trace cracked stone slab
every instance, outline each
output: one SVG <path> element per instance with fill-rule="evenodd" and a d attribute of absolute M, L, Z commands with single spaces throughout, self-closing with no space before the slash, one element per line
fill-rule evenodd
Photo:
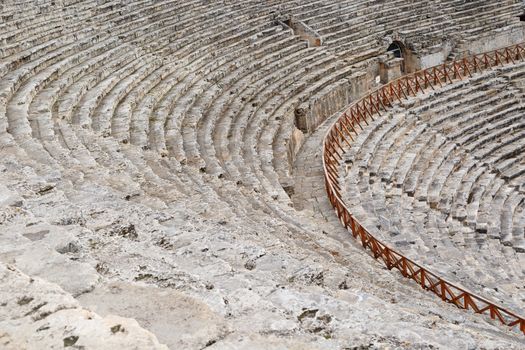
<path fill-rule="evenodd" d="M 92 311 L 82 308 L 79 302 L 55 284 L 24 274 L 12 266 L 0 263 L 0 278 L 2 285 L 0 292 L 0 348 L 10 350 L 61 349 L 67 347 L 89 349 L 150 349 L 167 350 L 166 346 L 161 344 L 153 334 L 143 329 L 135 320 L 112 315 L 102 317 Z"/>

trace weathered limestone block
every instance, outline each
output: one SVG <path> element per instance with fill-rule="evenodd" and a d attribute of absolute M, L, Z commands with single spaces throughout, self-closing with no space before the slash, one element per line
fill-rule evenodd
<path fill-rule="evenodd" d="M 380 62 L 380 74 L 381 84 L 385 84 L 402 76 L 403 75 L 402 66 L 404 60 L 399 58 L 392 57 L 388 57 Z"/>
<path fill-rule="evenodd" d="M 154 335 L 140 327 L 138 323 L 134 320 L 111 315 L 103 318 L 91 311 L 82 308 L 76 300 L 56 285 L 40 279 L 27 276 L 12 266 L 0 263 L 0 280 L 2 284 L 0 291 L 0 348 L 12 350 L 25 349 L 61 349 L 66 347 L 90 349 L 167 349 L 165 345 L 160 344 Z"/>
<path fill-rule="evenodd" d="M 79 296 L 79 301 L 85 306 L 103 316 L 112 314 L 116 314 L 135 319 L 150 331 L 157 335 L 160 341 L 168 345 L 171 349 L 194 348 L 202 348 L 210 342 L 224 337 L 229 331 L 223 318 L 216 314 L 205 304 L 178 291 L 168 288 L 163 289 L 152 286 L 142 286 L 125 283 L 119 283 L 115 282 L 98 288 L 92 292 Z"/>
<path fill-rule="evenodd" d="M 46 225 L 33 225 L 26 227 L 19 225 L 7 230 L 0 231 L 0 262 L 14 264 L 19 269 L 30 275 L 35 275 L 58 284 L 74 296 L 93 289 L 99 278 L 98 274 L 94 268 L 88 264 L 75 261 L 70 259 L 67 254 L 79 250 L 78 244 L 74 236 L 58 226 Z"/>

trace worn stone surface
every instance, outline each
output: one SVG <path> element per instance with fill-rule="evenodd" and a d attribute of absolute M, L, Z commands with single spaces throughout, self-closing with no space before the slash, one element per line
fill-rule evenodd
<path fill-rule="evenodd" d="M 80 303 L 101 315 L 116 314 L 125 317 L 132 318 L 159 337 L 159 341 L 173 349 L 192 348 L 203 348 L 209 343 L 223 338 L 232 331 L 228 328 L 226 321 L 201 301 L 169 288 L 160 288 L 153 286 L 124 283 L 111 283 L 100 287 L 90 293 L 82 295 L 79 299 Z"/>
<path fill-rule="evenodd" d="M 375 85 L 378 63 L 392 40 L 406 40 L 409 49 L 446 56 L 454 44 L 458 54 L 469 48 L 459 45 L 471 36 L 512 33 L 512 40 L 519 38 L 522 27 L 515 15 L 522 6 L 514 0 L 502 8 L 497 1 L 464 3 L 441 1 L 433 7 L 426 1 L 415 1 L 401 17 L 397 2 L 367 2 L 219 1 L 4 1 L 0 5 L 0 264 L 17 267 L 6 271 L 0 282 L 1 345 L 17 348 L 163 348 L 213 349 L 454 348 L 520 349 L 524 343 L 514 334 L 484 319 L 442 303 L 378 264 L 349 239 L 328 206 L 323 190 L 320 150 L 324 125 L 311 135 L 300 133 L 294 124 L 295 110 L 305 109 L 311 130 L 337 109 Z M 321 36 L 322 46 L 311 47 L 278 22 L 293 17 Z M 24 317 L 36 304 L 30 298 L 47 303 Z"/>
<path fill-rule="evenodd" d="M 45 281 L 39 278 L 32 278 L 22 273 L 11 265 L 0 264 L 0 278 L 2 285 L 0 292 L 0 348 L 12 350 L 25 349 L 57 349 L 61 348 L 110 349 L 120 348 L 133 349 L 168 349 L 165 345 L 160 344 L 154 335 L 140 327 L 136 320 L 113 315 L 102 317 L 93 312 L 81 307 L 80 303 L 56 285 Z"/>
<path fill-rule="evenodd" d="M 440 91 L 416 98 L 374 122 L 356 137 L 356 141 L 345 157 L 344 186 L 344 199 L 361 223 L 377 237 L 405 255 L 422 262 L 448 280 L 473 290 L 519 313 L 525 305 L 525 277 L 523 248 L 525 244 L 523 225 L 525 221 L 525 195 L 519 188 L 525 181 L 523 143 L 522 92 L 516 87 L 521 86 L 524 65 L 523 63 L 475 77 L 469 82 L 460 82 Z M 454 108 L 449 110 L 442 104 L 453 100 Z"/>

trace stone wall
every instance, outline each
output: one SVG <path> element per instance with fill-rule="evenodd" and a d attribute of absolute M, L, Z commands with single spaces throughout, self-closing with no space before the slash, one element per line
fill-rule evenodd
<path fill-rule="evenodd" d="M 492 34 L 488 36 L 484 36 L 477 39 L 468 43 L 467 44 L 465 55 L 476 54 L 487 52 L 500 48 L 509 46 L 521 43 L 525 41 L 525 27 L 523 26 L 520 28 L 516 28 L 509 30 L 502 31 L 496 34 Z"/>
<path fill-rule="evenodd" d="M 402 58 L 391 57 L 387 57 L 386 59 L 380 61 L 379 66 L 380 80 L 381 84 L 385 84 L 402 76 L 403 75 L 403 71 L 402 67 L 404 63 Z"/>
<path fill-rule="evenodd" d="M 448 41 L 444 42 L 438 50 L 431 51 L 424 54 L 419 55 L 408 50 L 405 62 L 411 62 L 413 69 L 407 69 L 407 72 L 413 72 L 417 70 L 427 68 L 441 64 L 447 60 L 453 60 L 468 56 L 485 52 L 489 52 L 497 49 L 517 44 L 525 41 L 525 27 L 519 27 L 500 31 L 495 33 L 493 32 L 489 35 L 479 36 L 474 40 L 464 40 Z"/>
<path fill-rule="evenodd" d="M 322 45 L 322 39 L 320 35 L 316 31 L 311 28 L 305 23 L 292 18 L 282 22 L 287 26 L 291 28 L 294 34 L 302 39 L 307 41 L 310 47 L 317 47 Z"/>
<path fill-rule="evenodd" d="M 410 72 L 414 72 L 418 70 L 425 69 L 431 67 L 436 66 L 445 62 L 447 58 L 451 53 L 453 49 L 454 45 L 450 42 L 444 42 L 439 51 L 428 53 L 419 57 L 413 53 L 417 58 L 413 60 L 414 64 L 414 68 Z"/>
<path fill-rule="evenodd" d="M 347 106 L 353 101 L 378 86 L 379 82 L 375 79 L 380 75 L 380 68 L 377 60 L 374 61 L 359 69 L 346 79 L 341 81 L 338 85 L 332 85 L 328 86 L 318 94 L 313 96 L 309 100 L 298 104 L 294 110 L 288 113 L 294 113 L 294 124 L 292 133 L 288 143 L 288 155 L 289 165 L 293 164 L 298 153 L 307 136 L 313 133 L 327 118 L 341 110 Z"/>

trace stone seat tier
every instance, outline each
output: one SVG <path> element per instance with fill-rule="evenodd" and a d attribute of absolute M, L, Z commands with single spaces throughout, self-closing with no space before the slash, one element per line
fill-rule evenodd
<path fill-rule="evenodd" d="M 348 289 L 339 277 L 365 278 L 362 287 L 374 294 L 373 303 L 397 310 L 391 298 L 409 298 L 388 271 L 380 272 L 380 284 L 368 283 L 376 267 L 362 263 L 368 256 L 322 232 L 342 230 L 329 215 L 298 211 L 283 184 L 294 183 L 292 140 L 296 131 L 295 110 L 304 105 L 324 119 L 329 113 L 324 103 L 342 106 L 349 102 L 352 85 L 385 51 L 379 39 L 398 29 L 414 36 L 426 28 L 441 35 L 446 27 L 460 28 L 474 12 L 466 6 L 464 16 L 451 20 L 445 11 L 433 17 L 420 16 L 428 7 L 428 0 L 415 3 L 372 1 L 239 2 L 173 1 L 16 1 L 5 0 L 0 6 L 0 127 L 2 199 L 19 196 L 10 207 L 1 239 L 0 259 L 14 261 L 34 274 L 58 283 L 72 293 L 86 295 L 115 280 L 134 286 L 180 290 L 237 328 L 252 310 L 264 310 L 278 319 L 277 333 L 302 334 L 332 344 L 331 336 L 303 330 L 294 312 L 285 311 L 277 294 L 295 289 L 332 296 L 338 304 Z M 379 232 L 386 228 L 398 247 L 404 247 L 449 277 L 461 266 L 458 280 L 475 290 L 482 284 L 496 300 L 511 299 L 518 306 L 522 291 L 514 282 L 521 277 L 519 252 L 523 244 L 523 192 L 515 190 L 523 177 L 521 153 L 511 154 L 511 146 L 522 132 L 518 116 L 522 108 L 509 102 L 520 93 L 520 87 L 499 91 L 512 78 L 492 77 L 496 88 L 480 83 L 472 88 L 459 84 L 457 93 L 466 95 L 457 106 L 500 104 L 487 112 L 488 125 L 471 130 L 478 115 L 453 114 L 455 107 L 445 111 L 450 119 L 437 122 L 431 114 L 442 115 L 438 105 L 432 105 L 426 118 L 413 122 L 402 108 L 355 137 L 362 140 L 361 151 L 355 151 L 358 176 L 347 181 L 356 195 L 351 198 L 359 212 Z M 510 0 L 506 7 L 484 4 L 478 26 L 496 31 L 508 17 L 514 3 Z M 311 47 L 280 21 L 291 18 L 306 22 L 326 39 L 321 47 Z M 67 247 L 53 248 L 39 238 L 48 232 L 66 232 Z M 477 158 L 465 159 L 465 166 L 454 172 L 456 149 L 470 147 Z M 234 301 L 247 291 L 261 302 L 245 307 Z M 450 106 L 459 96 L 450 96 L 451 90 L 436 92 L 433 97 Z M 464 133 L 428 131 L 451 122 Z M 30 253 L 41 243 L 45 248 L 34 257 L 47 268 L 28 263 Z M 446 218 L 446 211 L 465 209 L 469 215 Z M 493 254 L 493 258 L 479 257 L 479 247 Z M 62 271 L 77 268 L 81 279 Z M 428 310 L 425 294 L 417 307 Z M 470 277 L 479 275 L 479 285 L 468 282 Z M 481 223 L 485 211 L 495 215 Z M 254 325 L 261 336 L 266 325 Z M 322 208 L 311 195 L 312 208 Z M 434 205 L 436 195 L 448 199 Z M 446 9 L 460 4 L 443 1 Z M 422 318 L 419 308 L 409 317 Z M 478 27 L 468 24 L 463 29 L 472 31 Z M 431 253 L 434 246 L 440 247 L 440 254 Z M 497 261 L 508 261 L 506 270 Z M 465 248 L 464 261 L 457 260 Z M 481 327 L 493 328 L 479 320 Z"/>
<path fill-rule="evenodd" d="M 508 297 L 519 307 L 524 291 L 519 282 L 523 278 L 521 265 L 523 252 L 523 209 L 525 197 L 509 179 L 522 179 L 523 106 L 520 101 L 520 93 L 496 71 L 467 82 L 461 82 L 426 96 L 409 101 L 405 106 L 405 111 L 399 107 L 385 116 L 375 121 L 356 136 L 356 141 L 346 154 L 347 173 L 344 177 L 345 199 L 357 217 L 378 235 L 415 258 L 424 253 L 429 257 L 426 262 L 443 273 L 473 287 L 478 282 L 484 285 L 506 285 L 505 291 L 493 293 L 494 297 L 503 300 Z M 482 277 L 479 266 L 490 265 L 493 271 Z M 472 265 L 466 265 L 460 259 L 468 256 L 467 261 L 479 261 Z M 514 247 L 514 253 L 510 254 L 506 247 Z M 461 272 L 449 267 L 454 266 L 461 267 Z M 482 253 L 490 245 L 490 253 Z M 505 261 L 505 265 L 498 265 L 499 261 Z"/>

